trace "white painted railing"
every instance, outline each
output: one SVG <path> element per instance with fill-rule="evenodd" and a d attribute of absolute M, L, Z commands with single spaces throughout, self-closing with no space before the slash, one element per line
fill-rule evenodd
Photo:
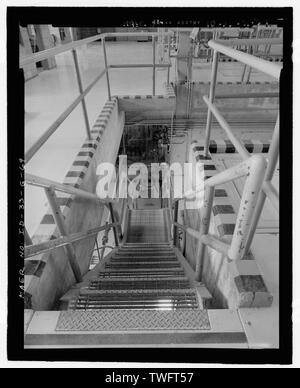
<path fill-rule="evenodd" d="M 276 209 L 279 210 L 279 195 L 271 182 L 279 154 L 279 114 L 275 127 L 267 159 L 261 155 L 255 155 L 251 156 L 233 132 L 231 128 L 214 104 L 219 52 L 259 70 L 279 80 L 282 66 L 261 59 L 213 41 L 209 41 L 208 45 L 214 50 L 212 68 L 209 98 L 205 95 L 203 98 L 208 107 L 204 153 L 208 157 L 211 128 L 212 113 L 229 138 L 244 161 L 204 181 L 201 188 L 196 188 L 197 194 L 204 190 L 203 206 L 201 213 L 200 229 L 197 231 L 177 223 L 178 200 L 175 200 L 174 225 L 174 234 L 177 233 L 177 228 L 181 228 L 194 237 L 198 239 L 198 243 L 196 259 L 196 279 L 201 281 L 206 245 L 226 255 L 230 261 L 239 260 L 248 254 L 266 198 L 270 199 Z M 208 233 L 212 209 L 215 185 L 221 184 L 232 181 L 243 176 L 247 176 L 243 191 L 232 239 L 230 245 L 224 242 Z M 195 193 L 186 193 L 185 198 L 194 197 Z M 174 235 L 174 241 L 176 244 L 176 236 Z"/>
<path fill-rule="evenodd" d="M 61 114 L 48 128 L 44 133 L 29 149 L 25 154 L 25 162 L 27 163 L 45 143 L 73 111 L 80 102 L 82 106 L 86 130 L 88 139 L 91 139 L 88 115 L 85 101 L 85 97 L 95 85 L 105 74 L 107 82 L 107 88 L 108 98 L 111 99 L 111 92 L 109 76 L 109 69 L 126 68 L 152 68 L 152 95 L 155 95 L 156 76 L 155 69 L 158 68 L 167 68 L 167 82 L 169 85 L 169 70 L 171 66 L 170 57 L 170 50 L 168 50 L 169 56 L 168 63 L 164 64 L 159 64 L 155 62 L 156 37 L 158 37 L 158 33 L 149 32 L 137 33 L 139 32 L 129 33 L 130 32 L 122 33 L 108 33 L 96 35 L 91 37 L 59 46 L 36 53 L 31 56 L 20 58 L 19 67 L 23 68 L 28 65 L 41 61 L 68 51 L 72 51 L 73 58 L 76 72 L 78 87 L 80 94 Z M 121 36 L 151 36 L 152 40 L 153 60 L 151 64 L 131 64 L 109 65 L 107 59 L 105 39 L 108 37 L 118 37 Z M 102 44 L 104 57 L 104 67 L 96 78 L 90 84 L 87 88 L 83 89 L 83 86 L 80 71 L 76 48 L 98 40 L 102 40 Z M 172 35 L 171 31 L 170 33 L 165 34 L 169 36 Z"/>

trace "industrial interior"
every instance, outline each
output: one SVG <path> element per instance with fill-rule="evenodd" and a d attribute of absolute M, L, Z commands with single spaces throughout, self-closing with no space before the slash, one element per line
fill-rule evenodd
<path fill-rule="evenodd" d="M 279 80 L 283 62 L 282 48 L 283 30 L 279 25 L 256 24 L 245 26 L 206 26 L 194 28 L 110 28 L 54 27 L 50 25 L 20 26 L 20 67 L 24 73 L 25 133 L 25 235 L 24 348 L 129 347 L 279 348 Z M 179 175 L 170 174 L 169 196 L 163 195 L 164 184 L 161 171 L 155 188 L 152 179 L 154 166 L 175 166 L 179 169 L 188 163 L 195 172 L 184 176 L 194 193 L 183 192 L 179 197 L 174 190 Z M 118 196 L 121 185 L 118 172 L 129 167 L 126 182 L 129 186 L 138 178 L 134 166 L 143 162 L 148 178 L 139 184 L 139 193 L 135 198 Z M 108 162 L 116 168 L 116 178 L 107 185 L 117 193 L 102 199 L 97 192 L 100 176 L 98 167 Z"/>

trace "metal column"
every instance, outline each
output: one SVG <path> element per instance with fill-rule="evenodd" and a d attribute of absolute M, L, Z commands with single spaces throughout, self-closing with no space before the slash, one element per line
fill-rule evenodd
<path fill-rule="evenodd" d="M 152 41 L 153 57 L 153 67 L 152 82 L 153 80 L 152 89 L 152 95 L 155 96 L 155 51 L 156 47 L 155 42 L 155 36 L 152 36 Z"/>
<path fill-rule="evenodd" d="M 168 37 L 168 63 L 172 62 L 171 61 L 170 54 L 170 41 L 171 37 L 169 35 Z M 167 85 L 169 85 L 170 81 L 170 65 L 167 70 Z"/>
<path fill-rule="evenodd" d="M 111 218 L 111 223 L 114 223 L 115 221 L 115 219 L 113 209 L 112 203 L 110 201 L 109 206 L 109 207 Z M 114 237 L 115 241 L 115 245 L 118 246 L 119 244 L 117 230 L 116 226 L 114 226 L 113 229 Z"/>
<path fill-rule="evenodd" d="M 176 246 L 177 246 L 178 229 L 175 223 L 177 223 L 178 219 L 178 218 L 179 200 L 176 200 L 175 203 L 174 210 L 173 227 L 173 245 Z"/>
<path fill-rule="evenodd" d="M 103 50 L 105 66 L 106 74 L 107 83 L 108 97 L 110 101 L 111 99 L 111 94 L 110 85 L 108 69 L 107 58 L 106 50 L 105 39 L 105 35 L 102 40 Z"/>
<path fill-rule="evenodd" d="M 214 187 L 206 187 L 204 195 L 204 204 L 203 209 L 200 216 L 201 217 L 199 234 L 200 238 L 204 235 L 207 235 L 209 231 L 211 213 L 214 196 Z M 196 271 L 195 280 L 201 281 L 203 270 L 203 266 L 205 255 L 206 245 L 199 238 L 196 257 Z"/>
<path fill-rule="evenodd" d="M 213 57 L 212 67 L 212 71 L 210 85 L 209 101 L 212 103 L 214 102 L 215 92 L 215 88 L 217 76 L 218 62 L 218 54 L 217 50 L 214 50 Z M 212 114 L 210 109 L 208 109 L 206 128 L 205 137 L 204 155 L 206 156 L 208 155 L 209 147 L 210 136 L 211 128 Z"/>
<path fill-rule="evenodd" d="M 265 175 L 264 181 L 271 181 L 273 177 L 274 172 L 278 160 L 279 152 L 279 115 L 278 115 L 270 147 L 267 158 L 268 158 L 268 162 Z M 245 247 L 245 251 L 247 255 L 250 248 L 257 226 L 266 198 L 265 190 L 261 190 L 254 213 L 249 233 Z"/>
<path fill-rule="evenodd" d="M 83 88 L 82 83 L 79 66 L 78 60 L 77 53 L 75 49 L 72 49 L 73 58 L 75 66 L 77 79 L 79 91 L 81 96 L 83 93 Z M 88 139 L 91 139 L 90 129 L 88 115 L 85 101 L 84 96 L 81 101 L 83 112 L 86 128 Z"/>
<path fill-rule="evenodd" d="M 68 234 L 65 225 L 63 216 L 60 210 L 60 208 L 57 204 L 56 196 L 53 187 L 48 187 L 50 188 L 45 188 L 45 192 L 48 200 L 57 226 L 59 231 L 62 236 L 67 236 Z M 71 245 L 66 245 L 64 248 L 75 278 L 77 282 L 81 282 L 82 278 L 80 268 L 77 262 L 73 246 Z"/>

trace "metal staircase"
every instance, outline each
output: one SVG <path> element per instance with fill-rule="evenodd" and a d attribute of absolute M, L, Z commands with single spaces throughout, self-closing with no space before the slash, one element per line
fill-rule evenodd
<path fill-rule="evenodd" d="M 193 280 L 188 275 L 170 242 L 170 238 L 167 209 L 155 209 L 151 210 L 129 210 L 126 239 L 122 245 L 114 250 L 105 261 L 95 268 L 94 275 L 89 282 L 84 284 L 80 289 L 78 294 L 68 304 L 68 310 L 88 310 L 121 309 L 170 310 L 177 311 L 183 309 L 198 309 L 202 307 L 202 303 L 193 284 Z"/>

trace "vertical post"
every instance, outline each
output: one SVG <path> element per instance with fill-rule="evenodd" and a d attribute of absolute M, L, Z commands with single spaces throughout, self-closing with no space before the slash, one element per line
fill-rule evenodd
<path fill-rule="evenodd" d="M 215 49 L 213 55 L 212 69 L 210 85 L 209 101 L 212 103 L 214 102 L 215 92 L 215 88 L 217 76 L 218 62 L 218 53 Z M 208 108 L 207 120 L 206 127 L 205 139 L 204 154 L 206 156 L 208 155 L 210 138 L 211 126 L 212 115 L 210 109 Z"/>
<path fill-rule="evenodd" d="M 105 40 L 105 36 L 103 36 L 102 40 L 103 50 L 105 66 L 106 74 L 107 84 L 108 96 L 109 100 L 111 100 L 111 96 L 110 85 L 108 69 L 107 58 L 106 49 Z"/>
<path fill-rule="evenodd" d="M 72 49 L 73 58 L 75 66 L 76 73 L 79 91 L 82 96 L 83 90 L 83 89 L 78 60 L 77 53 L 75 49 Z M 88 139 L 91 139 L 90 129 L 89 122 L 86 105 L 85 100 L 83 97 L 81 101 L 83 112 L 86 128 L 87 135 Z"/>
<path fill-rule="evenodd" d="M 98 240 L 97 242 L 98 235 L 97 235 L 95 240 L 97 252 L 98 254 L 99 263 L 101 260 L 101 255 L 99 249 Z"/>
<path fill-rule="evenodd" d="M 28 232 L 27 231 L 26 227 L 24 227 L 25 239 L 25 245 L 32 245 L 33 243 L 30 237 Z"/>
<path fill-rule="evenodd" d="M 203 273 L 203 267 L 206 247 L 204 243 L 201 242 L 201 236 L 209 233 L 209 229 L 210 223 L 211 212 L 214 196 L 214 187 L 206 187 L 204 193 L 204 204 L 201 213 L 200 218 L 201 216 L 199 234 L 199 239 L 197 248 L 196 261 L 196 269 L 195 280 L 201 281 Z"/>
<path fill-rule="evenodd" d="M 268 162 L 267 166 L 264 181 L 271 181 L 275 170 L 278 158 L 279 152 L 279 114 L 278 116 L 273 135 L 272 140 L 268 154 Z M 250 229 L 245 246 L 245 253 L 247 254 L 250 248 L 257 226 L 263 207 L 265 202 L 266 196 L 265 191 L 261 190 L 254 213 L 253 218 Z"/>
<path fill-rule="evenodd" d="M 250 81 L 250 77 L 252 72 L 252 68 L 250 66 L 249 68 L 248 74 L 246 82 L 247 85 Z"/>
<path fill-rule="evenodd" d="M 186 119 L 190 118 L 189 117 L 189 111 L 190 95 L 190 82 L 188 79 L 187 84 L 187 98 L 186 113 Z"/>
<path fill-rule="evenodd" d="M 153 80 L 152 89 L 152 95 L 155 96 L 155 48 L 156 50 L 155 43 L 155 37 L 153 34 L 152 39 L 152 43 L 153 59 L 153 67 L 152 82 Z"/>
<path fill-rule="evenodd" d="M 111 223 L 114 223 L 115 221 L 115 219 L 113 211 L 113 207 L 111 202 L 109 202 L 109 207 L 111 218 Z M 115 225 L 113 228 L 114 237 L 115 241 L 115 245 L 118 246 L 119 244 L 118 240 L 117 229 Z"/>
<path fill-rule="evenodd" d="M 63 216 L 58 205 L 57 204 L 55 192 L 53 187 L 49 187 L 44 189 L 48 200 L 57 226 L 59 231 L 62 236 L 67 236 L 67 231 L 64 222 Z M 74 274 L 74 276 L 77 282 L 81 282 L 82 278 L 80 268 L 77 262 L 74 250 L 72 245 L 69 244 L 64 247 L 65 251 Z"/>
<path fill-rule="evenodd" d="M 266 169 L 266 158 L 260 155 L 255 155 L 248 159 L 250 162 L 250 169 L 245 184 L 236 221 L 235 227 L 229 251 L 228 252 L 228 258 L 231 260 L 240 260 L 245 256 L 246 252 L 245 248 L 247 240 L 249 234 L 254 212 L 261 189 Z"/>
<path fill-rule="evenodd" d="M 170 50 L 170 40 L 171 38 L 169 34 L 168 39 L 168 63 L 171 63 Z M 168 65 L 167 72 L 167 85 L 169 85 L 170 81 L 170 68 Z"/>
<path fill-rule="evenodd" d="M 177 240 L 178 234 L 177 225 L 176 227 L 175 223 L 178 222 L 178 216 L 179 200 L 176 200 L 175 203 L 174 210 L 174 214 L 173 223 L 174 221 L 173 230 L 173 245 L 176 246 L 177 246 Z"/>
<path fill-rule="evenodd" d="M 102 237 L 102 242 L 103 246 L 101 252 L 101 256 L 100 260 L 101 262 L 104 256 L 106 245 L 108 241 L 108 238 L 109 228 L 106 228 L 104 234 L 103 239 Z M 108 223 L 109 222 L 106 222 L 106 226 Z"/>
<path fill-rule="evenodd" d="M 245 74 L 246 72 L 247 65 L 245 64 L 243 67 L 243 73 L 242 71 L 241 81 L 239 82 L 243 83 Z"/>

